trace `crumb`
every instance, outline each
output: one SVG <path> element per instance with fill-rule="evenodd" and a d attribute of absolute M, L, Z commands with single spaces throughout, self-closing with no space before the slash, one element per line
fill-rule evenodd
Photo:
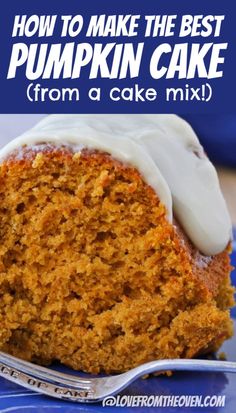
<path fill-rule="evenodd" d="M 218 355 L 218 359 L 222 361 L 226 361 L 227 360 L 227 356 L 225 352 L 220 352 Z"/>
<path fill-rule="evenodd" d="M 173 225 L 167 221 L 165 209 L 152 188 L 146 184 L 137 170 L 113 159 L 110 155 L 97 151 L 83 150 L 75 155 L 68 147 L 56 148 L 51 145 L 40 145 L 32 150 L 28 147 L 21 149 L 20 155 L 15 154 L 2 164 L 0 171 L 0 238 L 0 349 L 27 360 L 47 365 L 56 360 L 72 368 L 92 373 L 107 372 L 122 372 L 149 361 L 157 359 L 191 357 L 218 349 L 224 340 L 232 336 L 232 325 L 228 312 L 229 307 L 233 305 L 233 290 L 230 286 L 230 265 L 227 249 L 209 260 L 205 259 L 203 265 L 199 265 L 200 254 L 187 238 L 176 220 Z"/>

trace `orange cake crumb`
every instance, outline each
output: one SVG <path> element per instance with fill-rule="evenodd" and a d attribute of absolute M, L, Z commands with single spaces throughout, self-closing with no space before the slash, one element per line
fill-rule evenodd
<path fill-rule="evenodd" d="M 216 256 L 204 257 L 189 241 L 177 222 L 173 225 L 166 219 L 166 211 L 152 188 L 146 184 L 136 169 L 113 159 L 110 155 L 97 151 L 83 150 L 76 154 L 67 147 L 56 148 L 49 145 L 36 149 L 25 148 L 21 154 L 15 153 L 1 164 L 0 176 L 0 349 L 18 357 L 45 365 L 57 360 L 75 369 L 93 373 L 106 372 L 121 372 L 153 359 L 191 357 L 217 349 L 223 341 L 232 335 L 232 325 L 228 310 L 233 304 L 233 290 L 230 284 L 230 273 L 229 248 Z"/>

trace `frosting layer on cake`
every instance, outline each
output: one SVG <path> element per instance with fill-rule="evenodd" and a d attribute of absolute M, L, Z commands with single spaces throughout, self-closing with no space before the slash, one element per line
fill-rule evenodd
<path fill-rule="evenodd" d="M 214 255 L 224 250 L 230 240 L 232 228 L 230 219 L 226 204 L 220 189 L 216 170 L 205 154 L 196 135 L 188 123 L 175 115 L 82 115 L 50 115 L 37 124 L 34 128 L 17 138 L 0 150 L 0 159 L 2 160 L 9 156 L 13 151 L 18 150 L 25 145 L 30 146 L 47 143 L 51 143 L 57 146 L 70 145 L 76 153 L 83 147 L 101 150 L 107 152 L 117 159 L 138 169 L 144 179 L 156 192 L 161 201 L 166 207 L 168 218 L 172 222 L 173 210 L 178 220 L 193 243 L 204 255 Z"/>

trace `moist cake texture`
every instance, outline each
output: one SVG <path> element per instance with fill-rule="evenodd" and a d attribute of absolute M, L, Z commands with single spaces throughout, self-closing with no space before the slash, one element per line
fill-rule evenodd
<path fill-rule="evenodd" d="M 26 147 L 13 153 L 1 163 L 0 177 L 0 349 L 21 358 L 46 365 L 57 360 L 75 369 L 93 373 L 106 372 L 121 372 L 153 359 L 186 357 L 190 358 L 219 348 L 223 341 L 232 336 L 232 323 L 230 319 L 229 309 L 233 304 L 233 290 L 230 284 L 230 245 L 221 253 L 211 256 L 202 255 L 188 238 L 177 221 L 170 223 L 167 218 L 166 209 L 153 189 L 145 181 L 136 168 L 115 159 L 110 155 L 101 151 L 84 149 L 76 153 L 70 148 L 46 144 L 32 147 Z"/>

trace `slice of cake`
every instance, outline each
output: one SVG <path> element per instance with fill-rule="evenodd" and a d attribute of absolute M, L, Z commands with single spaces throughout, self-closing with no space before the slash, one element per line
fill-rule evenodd
<path fill-rule="evenodd" d="M 233 289 L 230 285 L 230 253 L 231 223 L 214 168 L 207 158 L 190 126 L 175 115 L 53 115 L 43 120 L 35 128 L 13 141 L 0 151 L 0 237 L 0 349 L 21 358 L 46 365 L 57 360 L 75 369 L 91 372 L 122 372 L 142 363 L 156 359 L 185 357 L 190 358 L 219 348 L 223 341 L 233 335 L 229 311 L 233 303 Z"/>

